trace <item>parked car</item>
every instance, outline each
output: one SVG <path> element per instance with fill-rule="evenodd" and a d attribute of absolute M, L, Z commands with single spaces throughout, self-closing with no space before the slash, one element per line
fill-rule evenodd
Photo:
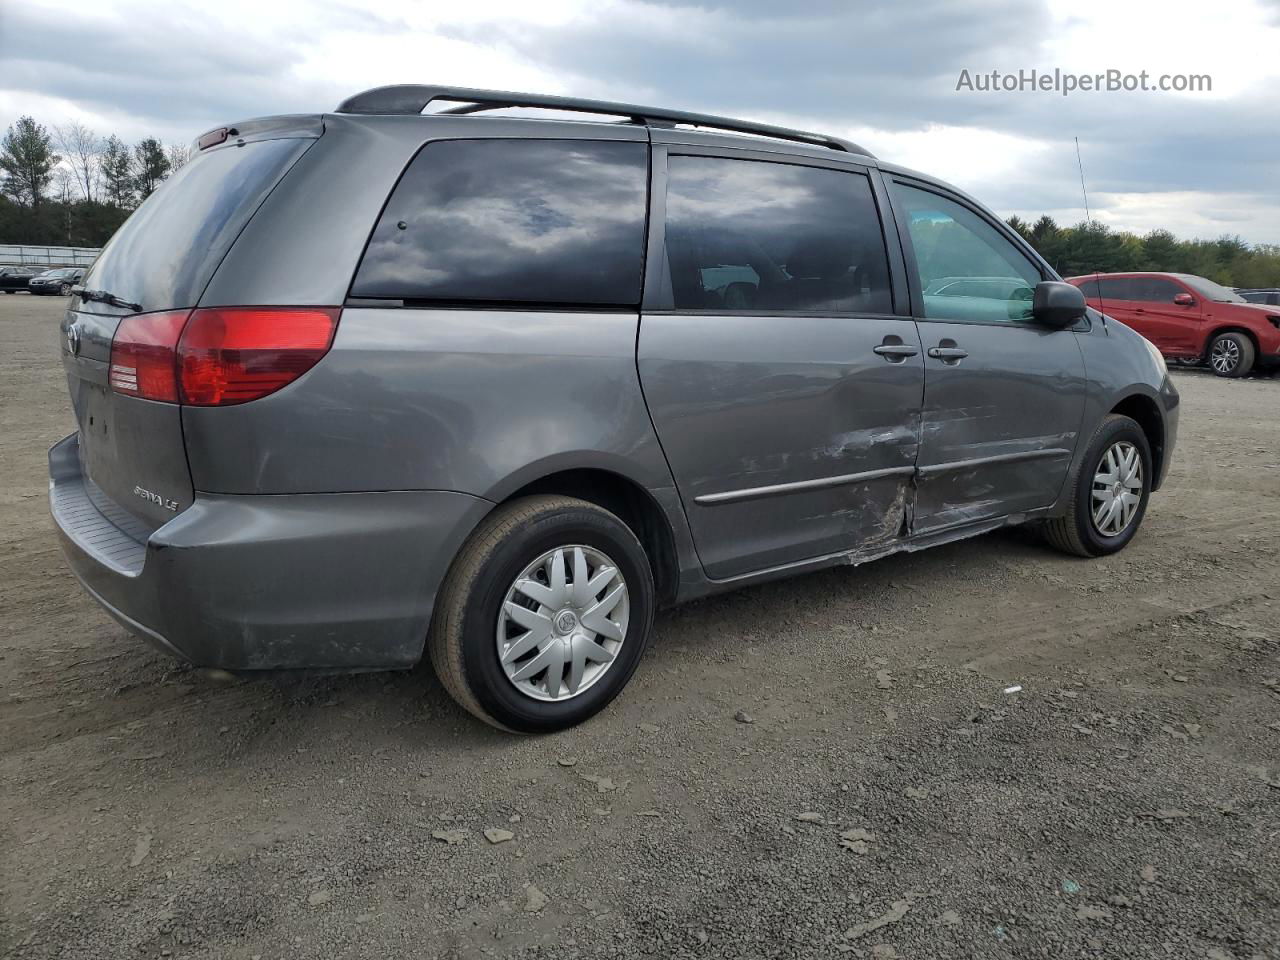
<path fill-rule="evenodd" d="M 49 270 L 30 279 L 28 285 L 29 292 L 33 294 L 69 296 L 74 286 L 82 281 L 85 275 L 84 268 L 69 267 Z"/>
<path fill-rule="evenodd" d="M 28 289 L 28 282 L 35 275 L 35 271 L 22 267 L 5 267 L 0 269 L 0 290 L 7 294 L 11 294 Z"/>
<path fill-rule="evenodd" d="M 502 92 L 402 85 L 354 95 L 330 115 L 255 119 L 203 135 L 196 156 L 145 202 L 100 255 L 65 316 L 63 355 L 79 429 L 50 450 L 51 508 L 70 565 L 90 594 L 127 628 L 193 664 L 236 671 L 406 669 L 428 652 L 447 689 L 469 712 L 508 731 L 553 731 L 592 716 L 621 691 L 642 658 L 656 608 L 767 580 L 955 541 L 1016 523 L 1039 523 L 1054 546 L 1081 556 L 1111 555 L 1130 542 L 1167 470 L 1176 437 L 1179 401 L 1158 351 L 1122 324 L 1109 323 L 1001 220 L 966 194 L 832 137 L 673 110 Z M 1019 277 L 1018 285 L 972 296 L 924 292 L 940 278 Z M 507 105 L 560 109 L 631 122 L 573 122 L 480 115 Z M 462 103 L 458 113 L 421 115 L 438 101 Z"/>
<path fill-rule="evenodd" d="M 1090 305 L 1130 326 L 1153 343 L 1165 357 L 1182 361 L 1207 361 L 1215 374 L 1225 377 L 1245 377 L 1256 365 L 1271 366 L 1280 361 L 1280 311 L 1249 303 L 1233 291 L 1203 277 L 1170 273 L 1116 273 L 1072 277 L 1067 281 L 1082 288 Z"/>
<path fill-rule="evenodd" d="M 1272 306 L 1280 306 L 1280 288 L 1269 288 L 1247 289 L 1236 288 L 1235 292 L 1241 296 L 1247 302 Z"/>

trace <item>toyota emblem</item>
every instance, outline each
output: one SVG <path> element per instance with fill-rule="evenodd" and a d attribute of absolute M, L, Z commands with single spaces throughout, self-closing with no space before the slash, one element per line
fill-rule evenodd
<path fill-rule="evenodd" d="M 80 351 L 81 343 L 81 337 L 80 332 L 77 326 L 73 324 L 67 327 L 66 332 L 66 343 L 68 352 L 74 356 L 78 356 Z"/>

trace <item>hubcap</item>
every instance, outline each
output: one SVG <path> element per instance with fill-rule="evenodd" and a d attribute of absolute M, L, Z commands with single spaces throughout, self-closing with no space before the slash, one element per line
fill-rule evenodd
<path fill-rule="evenodd" d="M 1126 530 L 1136 515 L 1143 491 L 1142 460 L 1135 445 L 1127 441 L 1118 441 L 1109 448 L 1103 456 L 1093 479 L 1092 490 L 1092 521 L 1096 530 L 1104 536 L 1113 537 Z"/>
<path fill-rule="evenodd" d="M 497 653 L 507 678 L 523 694 L 542 701 L 562 701 L 580 695 L 597 682 L 611 667 L 626 636 L 629 619 L 628 585 L 609 556 L 591 546 L 569 545 L 549 550 L 528 565 L 507 591 L 497 623 Z"/>
<path fill-rule="evenodd" d="M 1212 349 L 1211 362 L 1215 371 L 1219 373 L 1229 373 L 1235 370 L 1240 360 L 1240 351 L 1238 345 L 1232 340 L 1225 337 L 1215 342 Z"/>

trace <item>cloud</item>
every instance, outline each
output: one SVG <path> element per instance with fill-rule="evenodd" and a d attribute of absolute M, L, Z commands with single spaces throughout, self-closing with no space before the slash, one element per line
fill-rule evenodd
<path fill-rule="evenodd" d="M 29 111 L 48 124 L 72 117 L 132 139 L 148 134 L 184 141 L 215 125 L 255 115 L 329 110 L 352 91 L 391 82 L 430 82 L 575 94 L 735 115 L 846 135 L 884 156 L 950 179 L 1003 212 L 1082 211 L 1074 138 L 1079 137 L 1094 213 L 1115 224 L 1140 229 L 1157 216 L 1179 233 L 1237 231 L 1252 241 L 1280 242 L 1280 103 L 1271 94 L 1280 75 L 1280 0 L 1168 0 L 979 0 L 961 5 L 935 0 L 890 5 L 862 0 L 749 0 L 686 2 L 667 0 L 477 0 L 451 8 L 389 0 L 372 11 L 347 0 L 312 2 L 98 0 L 90 6 L 63 0 L 0 5 L 0 124 Z M 1057 68 L 1084 73 L 1111 70 L 1211 74 L 1214 88 L 1209 93 L 958 93 L 959 72 Z M 76 19 L 75 39 L 42 27 L 68 15 Z"/>

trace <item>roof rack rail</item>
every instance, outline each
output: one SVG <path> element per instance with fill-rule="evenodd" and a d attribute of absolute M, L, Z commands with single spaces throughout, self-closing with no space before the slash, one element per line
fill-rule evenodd
<path fill-rule="evenodd" d="M 869 151 L 847 140 L 827 135 L 724 117 L 616 102 L 548 95 L 429 85 L 393 85 L 370 89 L 347 98 L 337 108 L 337 113 L 417 115 L 435 101 L 457 102 L 461 105 L 440 111 L 444 114 L 461 115 L 513 107 L 527 107 L 627 117 L 633 123 L 649 125 L 683 124 L 776 138 L 872 157 Z"/>

